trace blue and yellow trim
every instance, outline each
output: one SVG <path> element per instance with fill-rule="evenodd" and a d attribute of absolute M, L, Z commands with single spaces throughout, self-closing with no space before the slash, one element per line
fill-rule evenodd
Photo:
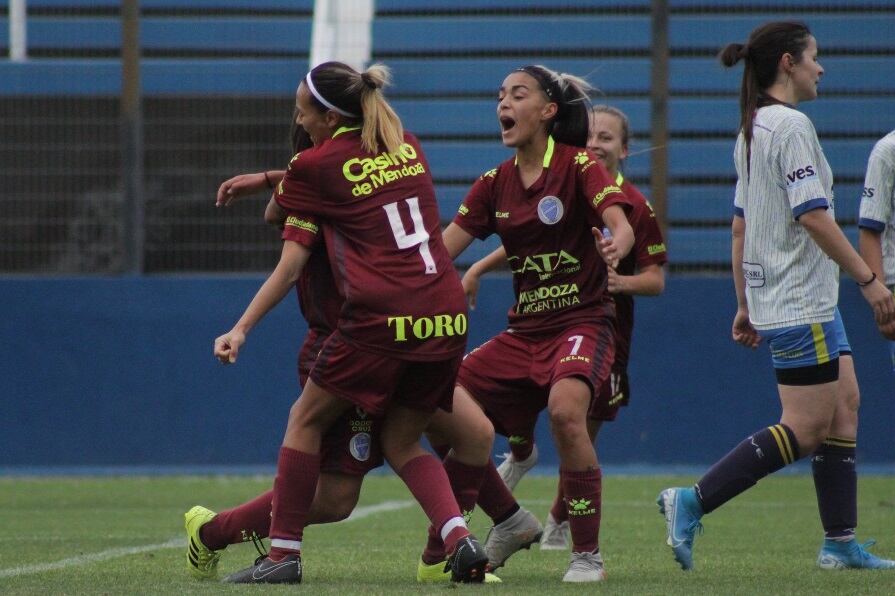
<path fill-rule="evenodd" d="M 830 354 L 826 344 L 825 332 L 823 327 L 820 323 L 811 324 L 811 331 L 817 360 L 817 364 L 823 364 L 830 361 Z"/>

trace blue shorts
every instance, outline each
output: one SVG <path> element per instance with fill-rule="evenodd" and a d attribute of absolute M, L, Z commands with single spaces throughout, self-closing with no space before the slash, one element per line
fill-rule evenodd
<path fill-rule="evenodd" d="M 758 331 L 761 337 L 767 341 L 770 349 L 774 368 L 779 369 L 799 368 L 822 365 L 836 359 L 843 354 L 850 354 L 851 350 L 839 310 L 836 307 L 833 321 Z"/>
<path fill-rule="evenodd" d="M 891 358 L 892 362 L 893 372 L 895 372 L 895 341 L 890 341 L 889 344 L 890 344 Z"/>

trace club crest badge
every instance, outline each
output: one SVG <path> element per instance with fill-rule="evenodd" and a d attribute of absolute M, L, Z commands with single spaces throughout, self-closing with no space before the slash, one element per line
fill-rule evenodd
<path fill-rule="evenodd" d="M 357 460 L 362 462 L 368 460 L 370 456 L 371 446 L 371 436 L 367 433 L 356 433 L 350 440 L 349 447 L 351 455 Z"/>
<path fill-rule="evenodd" d="M 556 196 L 546 196 L 539 201 L 537 210 L 539 218 L 544 224 L 551 225 L 555 224 L 561 220 L 564 210 L 562 202 Z"/>

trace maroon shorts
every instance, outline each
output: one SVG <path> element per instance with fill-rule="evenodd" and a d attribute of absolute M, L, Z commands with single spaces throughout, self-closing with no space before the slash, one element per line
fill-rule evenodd
<path fill-rule="evenodd" d="M 599 421 L 612 421 L 616 419 L 620 407 L 625 407 L 629 404 L 630 393 L 628 376 L 626 370 L 612 370 L 608 379 L 602 385 L 600 390 L 592 401 L 588 413 L 588 419 Z"/>
<path fill-rule="evenodd" d="M 326 432 L 322 438 L 321 449 L 321 473 L 338 473 L 356 476 L 363 476 L 370 471 L 383 465 L 383 458 L 379 437 L 379 420 L 371 416 L 359 407 L 353 407 L 346 411 Z M 298 373 L 300 386 L 304 386 L 315 363 L 321 348 L 329 335 L 310 329 L 298 355 Z"/>
<path fill-rule="evenodd" d="M 329 334 L 313 329 L 309 330 L 299 352 L 297 364 L 299 381 L 300 386 L 304 387 L 320 351 Z"/>
<path fill-rule="evenodd" d="M 323 436 L 321 446 L 321 472 L 338 473 L 361 476 L 383 464 L 383 457 L 379 437 L 381 420 L 374 418 L 359 407 L 355 406 L 348 409 L 329 429 Z"/>
<path fill-rule="evenodd" d="M 457 381 L 482 406 L 498 433 L 508 436 L 529 434 L 534 427 L 539 413 L 546 407 L 551 386 L 563 378 L 578 377 L 587 382 L 593 392 L 607 378 L 614 358 L 614 321 L 608 318 L 604 324 L 574 325 L 558 334 L 536 340 L 521 337 L 505 331 L 469 353 L 462 364 Z"/>
<path fill-rule="evenodd" d="M 437 361 L 418 361 L 400 360 L 393 357 L 361 350 L 347 343 L 337 330 L 326 341 L 309 376 L 321 388 L 358 406 L 373 416 L 381 416 L 390 404 L 394 403 L 431 413 L 440 408 L 451 412 L 456 375 L 463 356 Z"/>

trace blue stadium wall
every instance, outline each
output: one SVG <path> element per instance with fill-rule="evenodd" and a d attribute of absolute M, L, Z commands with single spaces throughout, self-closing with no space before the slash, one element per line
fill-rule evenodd
<path fill-rule="evenodd" d="M 0 324 L 0 468 L 56 466 L 147 466 L 273 465 L 289 408 L 297 394 L 295 358 L 304 330 L 293 297 L 286 299 L 251 335 L 237 366 L 223 367 L 210 355 L 214 337 L 228 329 L 260 285 L 260 277 L 144 278 L 0 279 L 0 305 L 5 316 Z M 766 347 L 751 352 L 729 341 L 729 327 L 735 304 L 730 279 L 679 275 L 670 278 L 664 297 L 639 301 L 632 363 L 633 403 L 602 433 L 601 458 L 605 464 L 701 464 L 713 461 L 747 433 L 777 420 L 778 408 L 774 378 Z M 841 307 L 855 354 L 863 398 L 859 451 L 862 463 L 894 462 L 895 381 L 884 342 L 876 333 L 870 314 L 853 284 L 844 282 Z M 503 328 L 511 291 L 507 277 L 486 280 L 480 307 L 472 314 L 470 345 L 476 345 Z M 557 462 L 543 416 L 538 434 L 542 465 Z M 499 439 L 495 450 L 501 450 L 506 440 Z"/>

